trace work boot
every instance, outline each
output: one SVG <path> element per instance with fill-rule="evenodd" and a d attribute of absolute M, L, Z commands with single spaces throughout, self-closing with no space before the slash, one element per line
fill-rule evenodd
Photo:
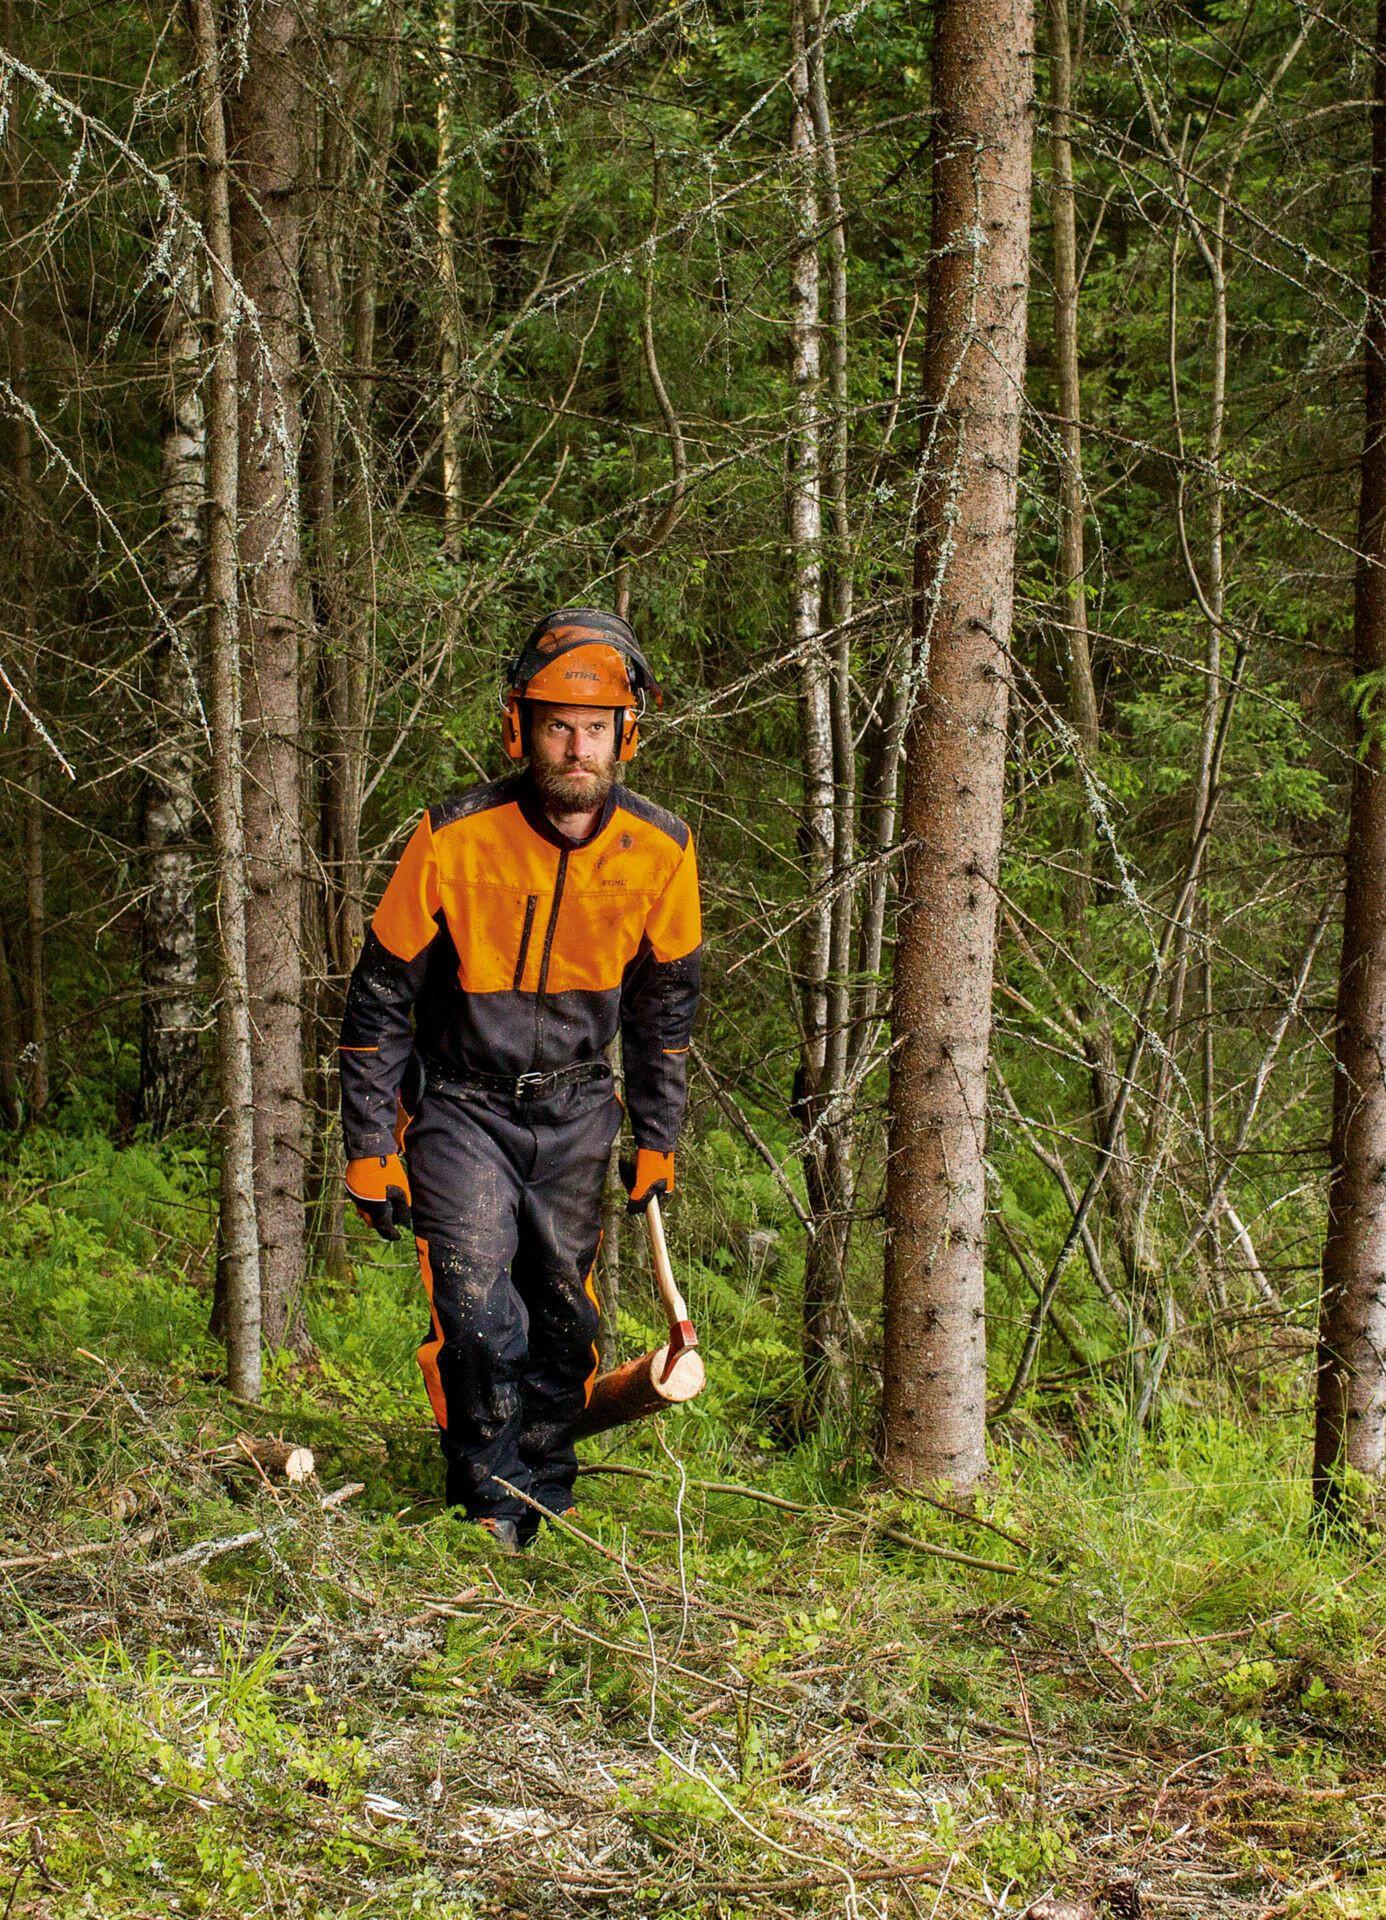
<path fill-rule="evenodd" d="M 475 1524 L 489 1534 L 494 1542 L 496 1551 L 501 1555 L 509 1557 L 518 1555 L 523 1548 L 516 1522 L 507 1518 L 483 1516 Z"/>

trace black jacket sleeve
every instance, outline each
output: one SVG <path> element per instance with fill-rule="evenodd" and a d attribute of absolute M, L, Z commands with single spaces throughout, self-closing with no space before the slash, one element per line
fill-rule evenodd
<path fill-rule="evenodd" d="M 429 950 L 440 929 L 440 906 L 430 820 L 426 814 L 410 841 L 386 889 L 349 983 L 339 1052 L 343 1137 L 348 1160 L 394 1152 L 397 1096 L 413 1046 L 413 1006 L 425 979 Z"/>
<path fill-rule="evenodd" d="M 650 911 L 637 957 L 626 970 L 621 993 L 622 1053 L 627 1103 L 635 1146 L 672 1153 L 683 1122 L 687 1090 L 687 1058 L 700 991 L 701 917 L 695 854 L 691 835 L 669 885 Z"/>

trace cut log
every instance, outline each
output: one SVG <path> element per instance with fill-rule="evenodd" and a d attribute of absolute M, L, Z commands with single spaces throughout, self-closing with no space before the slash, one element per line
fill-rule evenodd
<path fill-rule="evenodd" d="M 273 1439 L 259 1440 L 247 1435 L 239 1435 L 237 1443 L 241 1450 L 268 1478 L 284 1480 L 291 1484 L 302 1484 L 314 1477 L 316 1469 L 312 1449 Z"/>
<path fill-rule="evenodd" d="M 575 1438 L 584 1438 L 691 1401 L 703 1390 L 706 1377 L 703 1361 L 697 1349 L 686 1349 L 675 1361 L 667 1379 L 663 1378 L 668 1350 L 667 1343 L 655 1351 L 641 1355 L 595 1381 L 589 1404 L 576 1425 Z"/>

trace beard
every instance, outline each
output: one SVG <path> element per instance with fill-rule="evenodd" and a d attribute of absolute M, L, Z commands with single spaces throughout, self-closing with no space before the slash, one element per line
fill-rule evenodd
<path fill-rule="evenodd" d="M 581 774 L 569 773 L 544 763 L 535 756 L 530 759 L 530 771 L 546 810 L 557 816 L 589 813 L 602 805 L 615 782 L 616 772 L 614 762 L 598 768 L 589 762 L 580 762 Z"/>

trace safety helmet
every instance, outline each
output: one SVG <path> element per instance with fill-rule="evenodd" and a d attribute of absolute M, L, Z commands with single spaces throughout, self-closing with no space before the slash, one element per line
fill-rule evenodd
<path fill-rule="evenodd" d="M 522 702 L 529 700 L 612 709 L 618 713 L 618 760 L 631 761 L 638 745 L 638 723 L 649 697 L 662 706 L 662 694 L 626 620 L 595 608 L 561 608 L 540 620 L 506 670 L 501 702 L 505 710 L 504 745 L 511 760 L 523 760 L 529 748 Z"/>

